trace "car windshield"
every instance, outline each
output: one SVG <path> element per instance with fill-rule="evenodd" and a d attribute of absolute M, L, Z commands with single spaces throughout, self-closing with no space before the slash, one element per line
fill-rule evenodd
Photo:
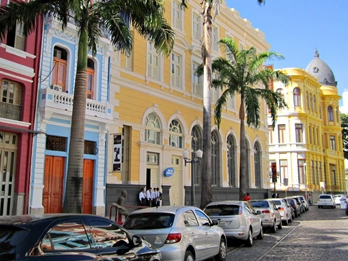
<path fill-rule="evenodd" d="M 1 257 L 1 253 L 5 253 L 10 251 L 17 246 L 23 242 L 29 233 L 29 231 L 21 229 L 16 227 L 10 226 L 0 226 L 0 255 Z"/>
<path fill-rule="evenodd" d="M 223 216 L 238 215 L 240 211 L 240 206 L 238 205 L 213 205 L 211 206 L 207 206 L 204 211 L 208 216 Z"/>
<path fill-rule="evenodd" d="M 321 194 L 320 199 L 331 199 L 331 196 L 329 195 L 322 195 Z"/>
<path fill-rule="evenodd" d="M 124 228 L 129 229 L 152 229 L 167 228 L 172 227 L 175 216 L 174 214 L 166 213 L 142 213 L 140 214 L 133 214 L 127 217 L 127 218 L 123 226 Z"/>
<path fill-rule="evenodd" d="M 253 206 L 251 207 L 260 208 L 268 208 L 269 206 L 268 202 L 266 201 L 253 201 L 249 203 Z"/>
<path fill-rule="evenodd" d="M 281 205 L 281 201 L 279 200 L 272 200 L 272 202 L 276 205 Z"/>

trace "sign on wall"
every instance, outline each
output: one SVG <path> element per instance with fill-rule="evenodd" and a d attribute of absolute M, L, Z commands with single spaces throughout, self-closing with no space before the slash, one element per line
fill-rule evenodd
<path fill-rule="evenodd" d="M 120 134 L 116 135 L 114 135 L 114 145 L 113 162 L 113 171 L 120 171 L 121 169 L 121 165 L 122 147 L 122 135 Z"/>

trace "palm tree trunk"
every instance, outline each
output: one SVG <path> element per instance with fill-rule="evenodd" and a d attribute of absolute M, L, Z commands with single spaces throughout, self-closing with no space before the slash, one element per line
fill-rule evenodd
<path fill-rule="evenodd" d="M 211 146 L 211 73 L 212 75 L 211 66 L 211 40 L 212 26 L 211 28 L 212 20 L 211 12 L 212 4 L 206 1 L 203 1 L 202 6 L 203 16 L 204 22 L 203 33 L 202 54 L 202 58 L 204 66 L 203 95 L 203 159 L 202 178 L 202 182 L 201 201 L 200 208 L 202 209 L 209 203 L 213 201 L 212 194 L 212 190 L 211 183 L 212 185 Z"/>
<path fill-rule="evenodd" d="M 245 95 L 241 94 L 241 103 L 239 112 L 240 124 L 240 177 L 239 196 L 239 200 L 243 200 L 243 198 L 246 192 L 247 188 L 247 175 L 246 171 L 247 169 L 245 165 L 249 163 L 245 160 L 246 158 L 246 148 L 245 127 L 245 122 L 244 124 L 245 116 L 244 100 L 244 96 Z"/>
<path fill-rule="evenodd" d="M 68 168 L 66 186 L 66 192 L 63 207 L 63 213 L 82 213 L 82 196 L 83 174 L 84 141 L 85 127 L 86 103 L 87 70 L 88 39 L 87 31 L 81 30 L 78 49 L 77 69 L 75 83 L 73 105 L 69 151 Z"/>

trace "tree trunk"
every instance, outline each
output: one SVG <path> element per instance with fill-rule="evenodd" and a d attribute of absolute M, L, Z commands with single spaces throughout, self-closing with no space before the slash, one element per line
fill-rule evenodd
<path fill-rule="evenodd" d="M 69 152 L 67 177 L 66 186 L 66 192 L 63 207 L 63 213 L 82 213 L 82 196 L 83 174 L 84 141 L 85 129 L 86 101 L 87 71 L 88 38 L 88 34 L 85 30 L 81 30 L 78 49 L 77 69 L 75 83 L 73 105 L 71 125 L 71 130 Z"/>
<path fill-rule="evenodd" d="M 244 122 L 245 118 L 244 97 L 244 96 L 245 95 L 241 94 L 241 103 L 239 112 L 240 124 L 240 177 L 239 196 L 239 200 L 243 200 L 244 195 L 246 194 L 247 186 L 247 175 L 246 171 L 247 169 L 245 165 L 249 163 L 245 160 L 246 158 L 246 147 L 245 130 L 245 126 Z"/>
<path fill-rule="evenodd" d="M 200 208 L 202 209 L 209 203 L 213 201 L 212 194 L 212 186 L 211 188 L 212 180 L 211 151 L 211 73 L 212 75 L 211 66 L 211 47 L 212 19 L 211 12 L 212 4 L 206 1 L 203 1 L 202 6 L 202 12 L 204 21 L 203 32 L 202 54 L 202 58 L 204 66 L 203 95 L 203 157 L 202 180 L 201 201 Z"/>

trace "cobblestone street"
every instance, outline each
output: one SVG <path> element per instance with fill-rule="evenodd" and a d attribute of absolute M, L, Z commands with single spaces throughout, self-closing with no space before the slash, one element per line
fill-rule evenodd
<path fill-rule="evenodd" d="M 279 230 L 274 234 L 268 231 L 265 232 L 265 236 L 263 240 L 255 240 L 253 247 L 249 248 L 234 241 L 230 241 L 228 251 L 227 260 L 258 261 L 275 260 L 287 261 L 288 260 L 315 260 L 336 261 L 348 259 L 348 217 L 343 209 L 339 206 L 335 209 L 320 209 L 316 206 L 311 206 L 309 210 L 287 226 L 283 226 L 283 230 Z"/>

